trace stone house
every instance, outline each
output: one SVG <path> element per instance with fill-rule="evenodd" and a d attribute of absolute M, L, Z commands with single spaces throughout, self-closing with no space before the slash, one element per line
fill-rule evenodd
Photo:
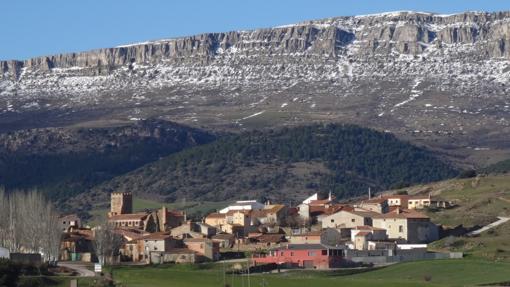
<path fill-rule="evenodd" d="M 181 225 L 186 221 L 186 217 L 185 213 L 181 211 L 177 211 L 173 210 L 173 211 L 168 210 L 164 205 L 162 208 L 158 210 L 156 215 L 158 219 L 159 229 L 159 231 L 166 231 Z"/>
<path fill-rule="evenodd" d="M 383 241 L 387 240 L 386 230 L 385 229 L 369 226 L 357 226 L 351 230 L 351 241 L 353 245 L 354 249 L 361 250 L 368 250 L 369 248 L 370 242 L 377 241 Z"/>
<path fill-rule="evenodd" d="M 235 242 L 235 236 L 232 234 L 228 234 L 222 233 L 224 234 L 217 234 L 212 236 L 211 238 L 213 241 L 214 242 L 218 243 L 220 248 L 232 248 Z"/>
<path fill-rule="evenodd" d="M 339 230 L 332 228 L 327 228 L 317 231 L 313 231 L 301 234 L 292 235 L 289 239 L 290 244 L 318 244 L 331 245 L 333 246 L 342 242 L 342 238 L 341 233 Z"/>
<path fill-rule="evenodd" d="M 360 208 L 360 209 L 378 213 L 384 213 L 388 212 L 389 205 L 388 204 L 388 200 L 385 198 L 377 197 L 371 199 L 365 200 L 358 204 L 356 207 Z"/>
<path fill-rule="evenodd" d="M 353 228 L 357 226 L 372 225 L 372 217 L 378 214 L 374 212 L 368 211 L 362 211 L 358 210 L 354 211 L 342 210 L 330 215 L 323 218 L 322 223 L 322 228 Z"/>
<path fill-rule="evenodd" d="M 191 238 L 189 239 L 184 239 L 184 245 L 189 249 L 193 251 L 198 255 L 206 258 L 213 261 L 219 260 L 220 251 L 219 250 L 219 243 L 213 241 L 213 240 L 205 238 Z"/>
<path fill-rule="evenodd" d="M 113 225 L 114 227 L 119 228 L 137 228 L 145 231 L 152 232 L 156 232 L 159 230 L 157 221 L 151 213 L 147 213 L 143 212 L 144 213 L 137 213 L 125 214 L 113 215 L 108 218 L 109 223 Z"/>
<path fill-rule="evenodd" d="M 217 228 L 220 229 L 225 225 L 227 224 L 226 214 L 222 213 L 209 213 L 205 218 L 204 222 L 209 225 Z"/>
<path fill-rule="evenodd" d="M 166 252 L 173 248 L 179 247 L 181 242 L 181 241 L 174 239 L 169 233 L 165 233 L 159 232 L 160 233 L 155 233 L 145 236 L 139 240 L 143 240 L 144 254 L 146 258 L 150 258 L 151 252 Z"/>
<path fill-rule="evenodd" d="M 287 209 L 285 205 L 277 204 L 272 205 L 265 205 L 264 209 L 252 211 L 250 215 L 251 215 L 252 223 L 253 225 L 266 224 L 280 224 L 284 220 L 287 215 Z"/>
<path fill-rule="evenodd" d="M 395 210 L 385 214 L 376 215 L 373 219 L 373 226 L 379 228 L 386 229 L 388 238 L 394 240 L 400 240 L 409 243 L 426 243 L 437 240 L 439 237 L 438 227 L 430 221 L 429 217 L 421 213 L 414 210 L 396 208 Z"/>

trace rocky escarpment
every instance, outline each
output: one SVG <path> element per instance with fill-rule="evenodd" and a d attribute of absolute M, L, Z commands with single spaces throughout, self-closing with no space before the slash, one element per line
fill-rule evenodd
<path fill-rule="evenodd" d="M 37 127 L 63 126 L 77 123 L 104 124 L 156 118 L 210 128 L 231 129 L 257 128 L 323 122 L 347 122 L 376 128 L 449 152 L 460 147 L 470 155 L 486 159 L 485 151 L 510 152 L 510 98 L 510 12 L 470 12 L 452 15 L 409 12 L 394 12 L 383 14 L 323 19 L 265 29 L 207 34 L 128 45 L 85 52 L 64 54 L 19 61 L 0 61 L 0 132 Z"/>
<path fill-rule="evenodd" d="M 510 57 L 510 12 L 488 13 L 468 13 L 446 16 L 423 13 L 407 13 L 403 12 L 359 17 L 344 17 L 315 21 L 275 28 L 250 31 L 204 34 L 188 37 L 137 44 L 78 53 L 72 53 L 41 57 L 20 61 L 0 61 L 0 71 L 11 76 L 19 76 L 22 68 L 44 71 L 48 71 L 54 68 L 93 68 L 95 73 L 106 73 L 113 68 L 124 65 L 162 62 L 207 64 L 224 51 L 233 50 L 251 54 L 253 50 L 269 55 L 275 54 L 302 53 L 311 56 L 320 56 L 325 55 L 335 57 L 349 52 L 346 47 L 355 41 L 360 42 L 360 48 L 349 55 L 356 57 L 371 55 L 389 56 L 395 50 L 401 53 L 414 55 L 426 52 L 431 46 L 441 49 L 443 45 L 458 44 L 475 44 L 477 55 L 484 58 Z"/>

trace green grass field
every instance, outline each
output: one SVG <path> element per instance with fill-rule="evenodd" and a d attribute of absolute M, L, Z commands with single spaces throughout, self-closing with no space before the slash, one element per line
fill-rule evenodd
<path fill-rule="evenodd" d="M 317 286 L 323 287 L 336 286 L 351 286 L 355 287 L 372 286 L 474 286 L 482 284 L 510 281 L 510 263 L 468 259 L 460 260 L 443 260 L 414 262 L 398 264 L 368 272 L 360 273 L 353 275 L 344 275 L 346 272 L 296 271 L 285 272 L 278 274 L 251 274 L 250 286 L 304 287 Z M 198 266 L 170 265 L 138 267 L 118 267 L 113 269 L 113 276 L 118 286 L 131 287 L 158 287 L 167 286 L 194 287 L 223 286 L 223 273 L 221 264 Z M 225 280 L 229 286 L 248 286 L 247 277 L 238 275 L 233 276 L 227 275 Z"/>

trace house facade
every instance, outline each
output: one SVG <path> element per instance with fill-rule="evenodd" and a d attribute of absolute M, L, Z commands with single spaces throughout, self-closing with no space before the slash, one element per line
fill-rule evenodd
<path fill-rule="evenodd" d="M 404 240 L 408 243 L 427 243 L 439 239 L 438 227 L 430 221 L 429 217 L 416 211 L 412 210 L 398 208 L 393 211 L 386 214 L 382 214 L 373 218 L 373 226 L 379 228 L 386 229 L 387 234 L 389 239 L 396 240 Z"/>
<path fill-rule="evenodd" d="M 322 228 L 353 228 L 357 226 L 372 225 L 372 217 L 377 213 L 366 211 L 352 211 L 342 210 L 338 212 L 330 215 L 323 218 L 322 223 Z"/>
<path fill-rule="evenodd" d="M 268 254 L 261 254 L 255 255 L 252 259 L 255 265 L 274 263 L 283 267 L 290 268 L 326 269 L 340 267 L 342 266 L 343 250 L 340 248 L 328 246 L 320 244 L 290 244 L 286 246 L 274 248 L 269 251 Z"/>
<path fill-rule="evenodd" d="M 185 239 L 184 244 L 187 248 L 195 252 L 199 255 L 214 261 L 219 259 L 220 253 L 219 247 L 219 243 L 207 238 L 195 238 L 191 239 Z"/>

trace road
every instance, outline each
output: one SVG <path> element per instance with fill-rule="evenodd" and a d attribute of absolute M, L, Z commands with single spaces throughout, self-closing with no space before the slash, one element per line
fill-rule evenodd
<path fill-rule="evenodd" d="M 58 266 L 64 267 L 76 271 L 79 275 L 79 277 L 94 277 L 96 274 L 91 270 L 86 267 L 90 266 L 84 263 L 78 262 L 58 262 Z"/>
<path fill-rule="evenodd" d="M 467 234 L 467 236 L 472 236 L 481 234 L 481 233 L 498 226 L 510 220 L 510 218 L 508 217 L 498 217 L 499 220 L 498 220 L 479 229 L 473 231 Z"/>

